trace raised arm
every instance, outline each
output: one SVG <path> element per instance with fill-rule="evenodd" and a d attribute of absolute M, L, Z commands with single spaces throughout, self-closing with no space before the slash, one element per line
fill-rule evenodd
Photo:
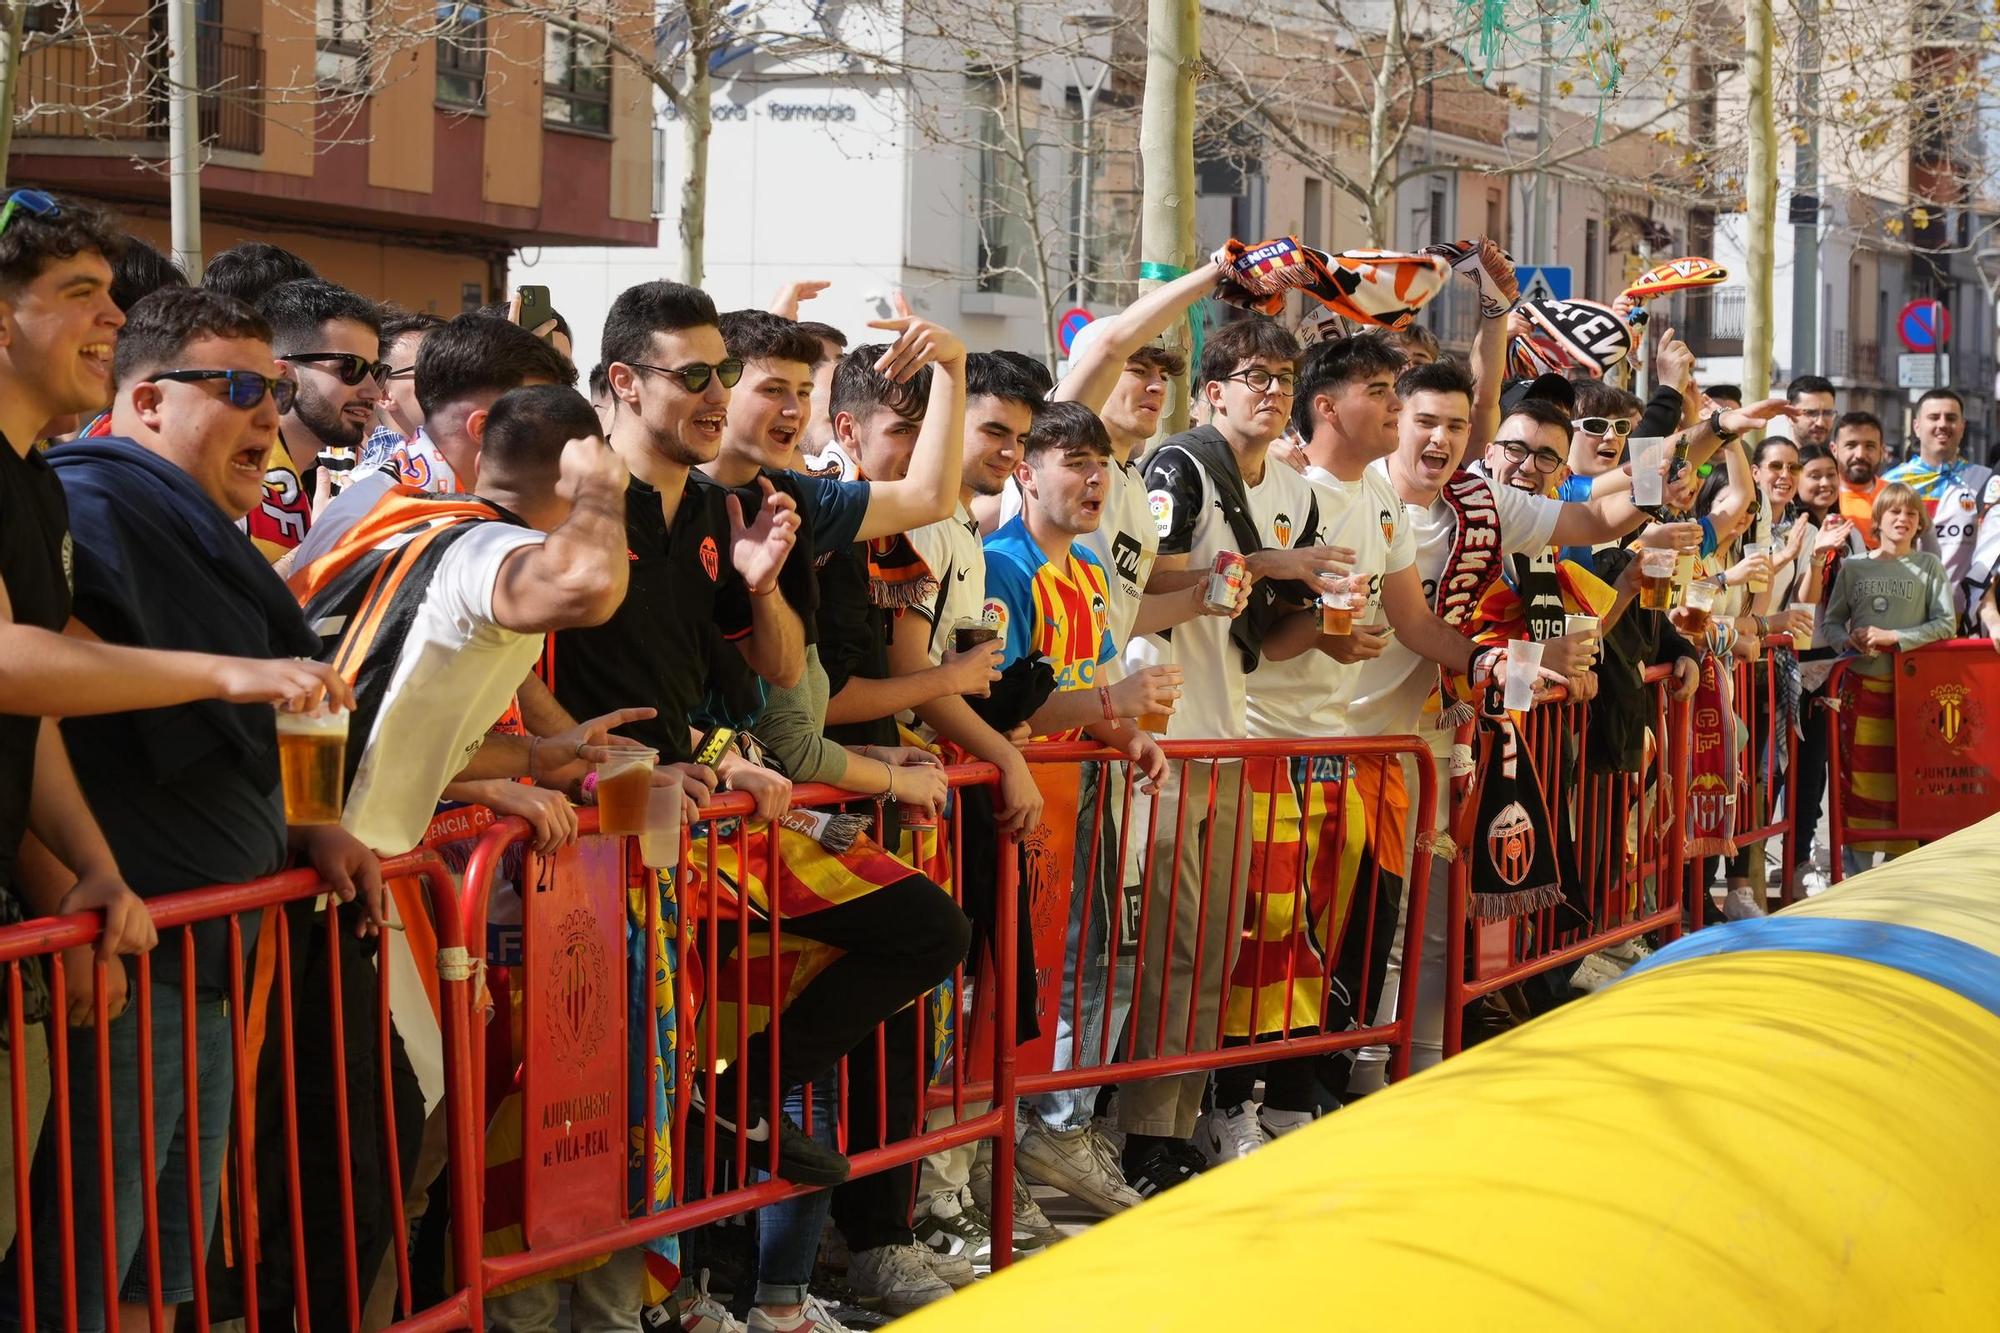
<path fill-rule="evenodd" d="M 1098 321 L 1082 355 L 1074 361 L 1053 394 L 1054 400 L 1076 402 L 1097 413 L 1109 400 L 1129 357 L 1162 333 L 1215 288 L 1219 268 L 1213 261 L 1146 293 L 1120 313 Z"/>
<path fill-rule="evenodd" d="M 906 532 L 950 517 L 959 496 L 963 465 L 966 353 L 963 343 L 949 331 L 933 323 L 912 317 L 870 322 L 869 328 L 899 331 L 898 339 L 877 362 L 876 370 L 905 381 L 927 365 L 934 367 L 925 414 L 906 477 L 894 482 L 871 481 L 868 506 L 857 533 L 859 541 Z"/>
<path fill-rule="evenodd" d="M 625 597 L 628 575 L 624 504 L 629 475 L 623 461 L 599 438 L 571 440 L 563 450 L 558 493 L 571 499 L 571 514 L 540 543 L 516 549 L 502 564 L 492 594 L 493 621 L 504 628 L 524 634 L 599 624 L 610 618 Z"/>

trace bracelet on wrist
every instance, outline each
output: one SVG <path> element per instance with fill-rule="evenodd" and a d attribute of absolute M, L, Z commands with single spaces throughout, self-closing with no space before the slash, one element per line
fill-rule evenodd
<path fill-rule="evenodd" d="M 1108 687 L 1100 686 L 1097 689 L 1103 716 L 1106 721 L 1116 721 L 1117 717 Z"/>

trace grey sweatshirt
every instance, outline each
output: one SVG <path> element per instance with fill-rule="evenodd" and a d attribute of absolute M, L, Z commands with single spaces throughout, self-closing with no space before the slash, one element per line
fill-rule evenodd
<path fill-rule="evenodd" d="M 1940 557 L 1928 552 L 1916 551 L 1901 557 L 1878 555 L 1844 560 L 1828 598 L 1815 643 L 1821 646 L 1841 646 L 1854 629 L 1879 628 L 1898 631 L 1903 651 L 1951 637 L 1957 618 Z M 1885 654 L 1858 658 L 1849 668 L 1874 677 L 1888 676 L 1893 668 L 1891 656 Z"/>

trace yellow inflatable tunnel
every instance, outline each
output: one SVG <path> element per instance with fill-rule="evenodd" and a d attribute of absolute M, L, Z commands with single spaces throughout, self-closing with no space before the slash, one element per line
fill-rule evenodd
<path fill-rule="evenodd" d="M 1090 1231 L 897 1325 L 914 1333 L 1188 1330 L 1656 1330 L 1675 1333 L 2000 1330 L 2000 816 L 1771 918 L 1709 928 L 1678 943 L 1613 985 Z"/>

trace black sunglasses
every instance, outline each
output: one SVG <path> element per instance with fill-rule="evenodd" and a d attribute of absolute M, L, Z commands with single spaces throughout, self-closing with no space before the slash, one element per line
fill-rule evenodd
<path fill-rule="evenodd" d="M 234 407 L 245 410 L 256 408 L 269 392 L 280 414 L 290 411 L 298 387 L 293 380 L 283 377 L 268 377 L 252 371 L 210 369 L 206 370 L 178 370 L 159 373 L 148 377 L 154 381 L 195 382 L 218 380 L 226 381 L 224 398 Z"/>
<path fill-rule="evenodd" d="M 704 390 L 712 373 L 725 388 L 732 388 L 740 381 L 744 368 L 744 362 L 736 358 L 727 358 L 716 364 L 695 363 L 678 369 L 630 361 L 622 363 L 634 369 L 654 372 L 676 378 L 689 393 L 699 393 Z"/>
<path fill-rule="evenodd" d="M 330 363 L 339 365 L 334 372 L 343 384 L 351 387 L 360 385 L 364 378 L 373 377 L 378 385 L 385 384 L 391 373 L 391 368 L 387 362 L 371 359 L 358 354 L 339 352 L 311 352 L 286 355 L 280 359 L 289 362 Z"/>
<path fill-rule="evenodd" d="M 1504 455 L 1518 466 L 1531 465 L 1534 470 L 1545 475 L 1552 474 L 1566 462 L 1563 456 L 1552 451 L 1534 448 L 1525 441 L 1516 439 L 1500 439 L 1492 442 L 1503 450 Z"/>

